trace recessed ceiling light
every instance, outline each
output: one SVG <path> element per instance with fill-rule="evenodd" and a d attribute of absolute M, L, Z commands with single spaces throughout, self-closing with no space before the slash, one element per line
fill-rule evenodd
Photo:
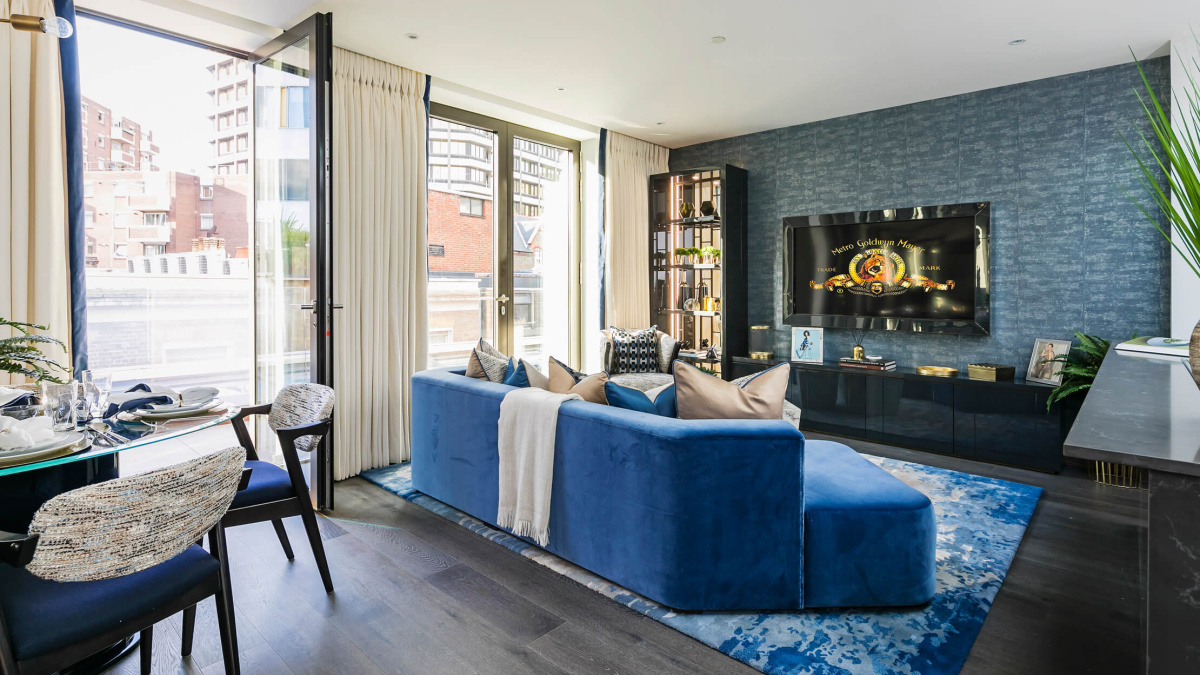
<path fill-rule="evenodd" d="M 665 122 L 663 122 L 659 121 L 661 122 L 656 122 L 656 126 L 664 126 L 665 124 Z"/>
<path fill-rule="evenodd" d="M 1008 44 L 1011 46 L 1017 46 L 1026 43 L 1026 39 L 1022 38 L 1018 39 L 1011 40 Z"/>
<path fill-rule="evenodd" d="M 557 88 L 556 86 L 556 91 L 561 92 L 566 91 L 566 88 L 562 86 L 558 86 Z"/>
<path fill-rule="evenodd" d="M 415 40 L 419 39 L 419 35 L 415 33 L 408 33 L 404 35 L 406 36 L 405 37 L 411 40 Z"/>
<path fill-rule="evenodd" d="M 725 43 L 726 37 L 717 35 L 719 36 L 714 36 L 710 38 L 710 42 L 714 44 L 720 44 Z"/>

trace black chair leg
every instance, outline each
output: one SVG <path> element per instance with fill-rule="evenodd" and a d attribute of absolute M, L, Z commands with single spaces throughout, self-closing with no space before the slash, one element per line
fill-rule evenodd
<path fill-rule="evenodd" d="M 145 629 L 140 632 L 140 644 L 139 648 L 140 656 L 140 671 L 141 675 L 150 675 L 152 671 L 153 630 L 153 625 Z"/>
<path fill-rule="evenodd" d="M 314 512 L 306 494 L 303 499 L 304 505 L 301 509 L 301 517 L 318 567 L 326 592 L 331 594 L 334 590 L 321 536 Z"/>
<path fill-rule="evenodd" d="M 220 562 L 220 590 L 215 597 L 218 622 L 222 646 L 223 658 L 226 675 L 240 675 L 240 666 L 230 574 L 228 564 L 228 554 L 223 526 L 219 523 L 210 533 L 210 547 Z"/>
<path fill-rule="evenodd" d="M 194 630 L 197 607 L 195 605 L 183 610 L 181 644 L 182 642 L 181 656 L 185 657 L 189 657 L 191 653 L 193 645 Z"/>
<path fill-rule="evenodd" d="M 281 519 L 275 519 L 271 521 L 288 560 L 294 560 L 294 555 L 285 529 Z"/>

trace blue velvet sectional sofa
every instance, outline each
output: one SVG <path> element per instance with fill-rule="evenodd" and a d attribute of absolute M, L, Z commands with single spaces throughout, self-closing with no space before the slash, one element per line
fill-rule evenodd
<path fill-rule="evenodd" d="M 785 421 L 729 420 L 679 420 L 573 400 L 561 406 L 557 430 L 548 550 L 656 602 L 680 610 L 769 610 L 845 606 L 900 606 L 924 604 L 933 597 L 936 527 L 930 500 L 842 444 L 807 440 Z M 497 432 L 501 399 L 513 387 L 465 377 L 460 369 L 419 372 L 413 379 L 412 477 L 415 489 L 495 526 L 498 494 Z"/>

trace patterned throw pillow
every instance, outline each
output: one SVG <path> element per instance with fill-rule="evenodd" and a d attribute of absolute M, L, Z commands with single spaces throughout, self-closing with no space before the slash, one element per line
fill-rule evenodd
<path fill-rule="evenodd" d="M 508 358 L 501 358 L 485 353 L 478 348 L 473 350 L 469 358 L 465 376 L 496 382 L 503 382 L 509 365 Z"/>
<path fill-rule="evenodd" d="M 655 372 L 659 371 L 656 339 L 657 325 L 650 328 L 634 331 L 610 328 L 613 348 L 610 366 L 610 374 Z"/>
<path fill-rule="evenodd" d="M 681 347 L 681 343 L 666 333 L 658 332 L 656 337 L 657 343 L 658 367 L 658 371 L 662 373 L 670 373 L 672 364 L 678 356 Z"/>

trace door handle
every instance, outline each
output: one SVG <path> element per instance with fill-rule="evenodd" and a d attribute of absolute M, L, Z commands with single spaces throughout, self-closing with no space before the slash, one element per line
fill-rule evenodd
<path fill-rule="evenodd" d="M 511 299 L 506 295 L 499 295 L 495 300 L 500 303 L 506 303 Z"/>
<path fill-rule="evenodd" d="M 506 295 L 502 294 L 502 295 L 496 297 L 495 300 L 500 305 L 499 309 L 502 316 L 506 316 L 506 306 L 510 298 Z"/>

